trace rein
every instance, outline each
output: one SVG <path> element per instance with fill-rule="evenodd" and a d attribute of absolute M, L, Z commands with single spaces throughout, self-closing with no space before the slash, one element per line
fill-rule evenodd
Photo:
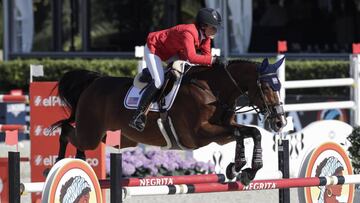
<path fill-rule="evenodd" d="M 227 69 L 228 65 L 227 63 L 225 64 L 224 65 L 224 69 L 226 73 L 232 82 L 233 84 L 240 93 L 240 97 L 242 95 L 244 95 L 248 97 L 250 96 L 240 88 L 236 81 L 232 76 L 229 70 Z M 258 108 L 251 104 L 248 105 L 251 107 L 252 107 L 252 109 L 240 112 L 237 112 L 241 109 L 245 107 L 246 106 L 243 106 L 236 108 L 232 110 L 235 114 L 239 114 L 249 112 L 253 110 L 258 114 L 261 113 Z M 260 89 L 261 91 L 261 86 Z"/>

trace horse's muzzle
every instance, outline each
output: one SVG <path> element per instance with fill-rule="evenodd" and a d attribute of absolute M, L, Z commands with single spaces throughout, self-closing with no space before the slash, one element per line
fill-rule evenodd
<path fill-rule="evenodd" d="M 271 113 L 272 114 L 270 117 L 270 126 L 275 132 L 279 132 L 286 126 L 287 122 L 286 118 L 285 117 L 285 113 L 282 105 L 280 104 L 275 106 L 274 106 Z"/>

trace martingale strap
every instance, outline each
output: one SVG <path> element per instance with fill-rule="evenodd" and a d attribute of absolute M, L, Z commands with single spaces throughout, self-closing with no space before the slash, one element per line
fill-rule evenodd
<path fill-rule="evenodd" d="M 166 110 L 161 112 L 160 113 L 160 117 L 157 121 L 160 131 L 162 134 L 167 144 L 167 146 L 161 148 L 167 149 L 180 150 L 188 150 L 190 149 L 184 146 L 180 143 L 179 138 L 176 132 L 171 119 Z"/>

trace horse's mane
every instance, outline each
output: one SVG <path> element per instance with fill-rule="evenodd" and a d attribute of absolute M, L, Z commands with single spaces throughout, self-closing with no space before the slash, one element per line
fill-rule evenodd
<path fill-rule="evenodd" d="M 260 63 L 258 62 L 245 59 L 233 59 L 235 60 L 230 60 L 227 62 L 227 66 L 229 66 L 233 64 L 240 63 L 245 63 L 252 64 L 256 66 L 260 65 Z M 216 67 L 210 68 L 207 66 L 201 65 L 197 65 L 193 68 L 194 70 L 194 68 L 198 70 L 199 71 L 194 71 L 194 72 L 211 71 L 215 69 L 219 69 L 221 67 L 214 66 Z"/>
<path fill-rule="evenodd" d="M 233 59 L 235 60 L 230 60 L 228 61 L 228 65 L 230 65 L 236 63 L 251 63 L 249 64 L 259 65 L 260 63 L 258 62 L 245 59 Z"/>

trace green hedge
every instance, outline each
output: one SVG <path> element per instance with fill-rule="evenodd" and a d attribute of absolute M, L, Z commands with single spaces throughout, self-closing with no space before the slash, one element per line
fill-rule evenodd
<path fill-rule="evenodd" d="M 36 79 L 36 80 L 49 81 L 58 80 L 64 72 L 74 69 L 78 69 L 80 68 L 97 71 L 106 74 L 114 76 L 134 76 L 136 72 L 137 62 L 136 60 L 83 60 L 79 59 L 67 60 L 55 60 L 46 59 L 42 60 L 15 60 L 8 62 L 4 62 L 0 64 L 0 92 L 4 93 L 12 89 L 18 88 L 22 89 L 26 92 L 28 88 L 29 80 L 29 64 L 40 64 L 44 65 L 45 77 Z M 349 77 L 349 61 L 312 61 L 294 61 L 288 60 L 286 63 L 286 80 L 318 79 L 325 78 L 340 78 Z M 288 90 L 290 94 L 311 94 L 336 95 L 348 94 L 348 88 L 341 87 L 337 88 L 331 87 L 333 88 L 310 89 Z"/>
<path fill-rule="evenodd" d="M 349 65 L 350 67 L 349 61 L 319 61 L 286 61 L 286 80 L 295 80 L 318 79 L 343 78 L 349 77 Z M 329 87 L 325 88 L 313 88 L 293 89 L 287 90 L 287 94 L 302 94 L 319 95 L 323 95 L 340 96 L 349 95 L 349 88 L 339 87 Z"/>
<path fill-rule="evenodd" d="M 70 70 L 77 69 L 86 69 L 100 72 L 104 74 L 115 76 L 132 76 L 136 74 L 137 61 L 135 60 L 66 60 L 54 60 L 47 59 L 43 60 L 16 60 L 5 62 L 0 64 L 0 92 L 7 92 L 11 89 L 21 88 L 27 93 L 29 81 L 30 64 L 42 64 L 44 67 L 44 77 L 39 77 L 35 79 L 38 81 L 56 81 L 66 72 Z"/>

